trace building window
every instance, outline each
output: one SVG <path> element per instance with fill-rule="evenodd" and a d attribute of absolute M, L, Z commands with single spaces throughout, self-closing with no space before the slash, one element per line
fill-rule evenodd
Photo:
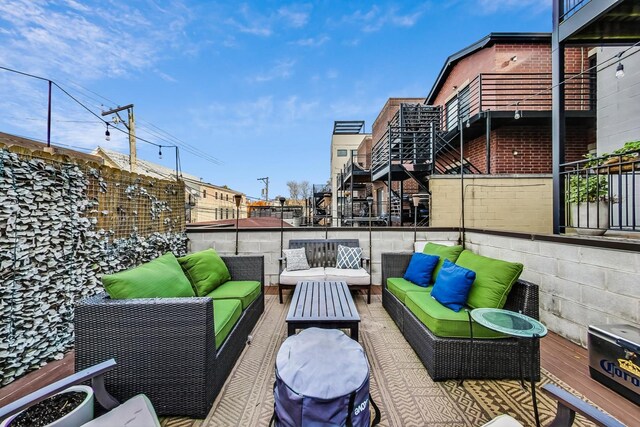
<path fill-rule="evenodd" d="M 214 198 L 217 199 L 218 199 L 218 194 L 216 191 L 214 194 Z"/>
<path fill-rule="evenodd" d="M 229 209 L 227 209 L 229 208 L 225 209 L 225 219 L 229 219 Z"/>
<path fill-rule="evenodd" d="M 446 131 L 450 131 L 454 129 L 458 126 L 458 98 L 456 97 L 448 102 L 445 107 L 446 111 Z"/>
<path fill-rule="evenodd" d="M 213 211 L 214 215 L 214 219 L 217 220 L 218 218 L 218 213 L 217 208 L 214 208 Z"/>
<path fill-rule="evenodd" d="M 203 198 L 206 198 L 206 189 L 203 189 Z"/>
<path fill-rule="evenodd" d="M 345 149 L 338 149 L 337 152 L 337 156 L 340 157 L 346 157 L 348 153 L 349 152 Z"/>
<path fill-rule="evenodd" d="M 228 203 L 229 199 L 229 194 L 226 194 L 226 200 Z"/>

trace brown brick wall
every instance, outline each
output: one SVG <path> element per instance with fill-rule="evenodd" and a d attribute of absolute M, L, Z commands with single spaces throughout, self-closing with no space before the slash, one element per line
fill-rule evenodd
<path fill-rule="evenodd" d="M 399 109 L 400 103 L 423 103 L 426 98 L 389 98 L 372 125 L 372 138 L 374 146 L 378 142 L 382 135 L 386 132 L 388 123 Z"/>
<path fill-rule="evenodd" d="M 444 105 L 447 99 L 453 95 L 457 89 L 461 88 L 482 73 L 551 73 L 551 49 L 550 44 L 530 43 L 528 44 L 496 44 L 481 50 L 460 60 L 449 73 L 440 91 L 435 98 L 433 105 Z M 588 68 L 588 48 L 566 48 L 565 53 L 565 69 L 567 73 L 576 73 Z M 510 59 L 515 56 L 518 58 L 515 62 Z"/>
<path fill-rule="evenodd" d="M 491 174 L 530 174 L 551 173 L 552 162 L 551 143 L 551 131 L 550 126 L 529 125 L 512 125 L 493 130 L 491 134 Z M 567 162 L 579 160 L 586 154 L 588 145 L 595 141 L 595 128 L 581 124 L 567 125 L 565 154 Z M 483 173 L 486 173 L 486 145 L 484 135 L 465 143 L 465 158 L 469 161 Z M 439 161 L 439 166 L 445 166 L 447 162 Z"/>

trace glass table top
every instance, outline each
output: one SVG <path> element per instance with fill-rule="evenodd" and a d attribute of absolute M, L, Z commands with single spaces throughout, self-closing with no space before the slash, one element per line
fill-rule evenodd
<path fill-rule="evenodd" d="M 509 335 L 519 337 L 531 338 L 535 336 L 542 337 L 547 334 L 547 328 L 540 322 L 530 317 L 523 314 L 507 310 L 491 308 L 479 308 L 471 311 L 471 317 L 479 324 L 493 330 Z"/>

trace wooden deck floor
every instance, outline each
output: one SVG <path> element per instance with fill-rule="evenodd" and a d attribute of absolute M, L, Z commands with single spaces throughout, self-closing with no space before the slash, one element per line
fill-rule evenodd
<path fill-rule="evenodd" d="M 541 340 L 541 358 L 543 367 L 607 412 L 628 426 L 640 426 L 640 407 L 590 378 L 588 371 L 588 357 L 587 350 L 551 332 L 547 337 Z M 73 373 L 74 355 L 71 351 L 64 359 L 47 364 L 42 368 L 27 375 L 3 388 L 0 388 L 0 407 L 5 405 L 37 389 Z"/>

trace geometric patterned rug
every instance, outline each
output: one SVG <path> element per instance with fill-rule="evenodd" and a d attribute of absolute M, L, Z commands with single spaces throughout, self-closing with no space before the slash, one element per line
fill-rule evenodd
<path fill-rule="evenodd" d="M 496 416 L 505 413 L 517 419 L 525 426 L 535 425 L 530 392 L 522 389 L 518 381 L 481 381 L 467 380 L 462 387 L 455 381 L 434 382 L 381 304 L 381 296 L 373 295 L 371 304 L 367 305 L 364 296 L 357 295 L 356 303 L 361 319 L 359 338 L 367 354 L 371 368 L 370 391 L 382 414 L 381 426 L 431 427 L 480 426 Z M 170 427 L 267 426 L 273 411 L 273 398 L 274 368 L 277 351 L 286 337 L 285 319 L 289 303 L 280 305 L 275 295 L 267 295 L 264 313 L 254 329 L 252 343 L 245 348 L 206 419 L 164 418 L 161 426 Z M 555 402 L 539 391 L 537 396 L 542 425 L 548 424 L 555 414 Z M 552 382 L 576 394 L 571 388 L 543 369 L 542 379 L 537 386 Z M 577 416 L 574 426 L 592 426 L 593 424 Z"/>

